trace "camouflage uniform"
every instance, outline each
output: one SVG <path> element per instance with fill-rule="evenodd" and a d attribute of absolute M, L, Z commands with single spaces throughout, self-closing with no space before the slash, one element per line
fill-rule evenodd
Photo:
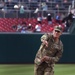
<path fill-rule="evenodd" d="M 54 41 L 53 36 L 52 34 L 48 35 L 50 34 L 44 34 L 41 38 L 41 42 L 43 39 L 48 41 L 48 47 L 47 47 L 42 43 L 36 55 L 34 62 L 35 63 L 34 70 L 35 73 L 33 74 L 38 75 L 54 75 L 54 66 L 55 62 L 57 62 L 60 58 L 62 56 L 63 50 L 63 45 L 60 39 L 59 38 L 59 42 L 57 43 Z M 48 56 L 53 60 L 42 62 L 41 64 L 40 59 L 44 56 Z"/>

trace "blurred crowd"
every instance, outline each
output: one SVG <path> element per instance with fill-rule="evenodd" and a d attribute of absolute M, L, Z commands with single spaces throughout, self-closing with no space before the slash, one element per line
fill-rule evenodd
<path fill-rule="evenodd" d="M 0 3 L 0 9 L 4 12 L 11 12 L 11 10 L 16 10 L 14 11 L 19 10 L 19 14 L 20 12 L 21 16 L 24 16 L 26 10 L 34 10 L 32 13 L 34 14 L 33 17 L 35 16 L 35 19 L 37 19 L 37 21 L 35 25 L 35 27 L 32 27 L 34 26 L 30 23 L 27 24 L 26 22 L 22 22 L 21 24 L 15 25 L 12 26 L 13 29 L 16 29 L 16 32 L 27 33 L 37 32 L 41 32 L 42 26 L 42 21 L 45 19 L 46 20 L 48 24 L 46 25 L 52 26 L 53 24 L 60 25 L 62 26 L 63 24 L 64 30 L 62 31 L 67 32 L 68 32 L 68 30 L 73 21 L 75 17 L 75 9 L 74 8 L 70 10 L 71 11 L 67 13 L 69 14 L 67 14 L 63 12 L 63 13 L 59 11 L 60 6 L 60 4 L 63 11 L 65 8 L 66 3 L 68 3 L 68 0 L 1 0 Z M 55 5 L 53 9 L 49 8 L 48 3 L 52 3 L 50 2 L 55 3 Z M 72 3 L 72 0 L 69 0 L 70 3 Z M 30 3 L 34 3 L 36 5 L 32 6 L 34 5 Z M 51 11 L 47 11 L 49 10 L 53 10 L 53 12 Z M 42 10 L 42 12 L 39 11 Z M 55 13 L 55 15 L 52 14 Z"/>

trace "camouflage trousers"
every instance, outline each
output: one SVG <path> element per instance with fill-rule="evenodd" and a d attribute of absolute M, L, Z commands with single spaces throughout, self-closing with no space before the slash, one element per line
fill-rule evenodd
<path fill-rule="evenodd" d="M 40 64 L 42 65 L 36 65 L 35 63 L 34 70 L 34 75 L 54 75 L 54 68 L 53 70 L 54 66 L 53 67 L 44 62 L 45 63 Z"/>

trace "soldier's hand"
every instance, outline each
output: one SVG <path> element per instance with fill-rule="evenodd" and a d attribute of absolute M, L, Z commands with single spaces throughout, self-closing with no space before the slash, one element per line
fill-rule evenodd
<path fill-rule="evenodd" d="M 46 56 L 45 56 L 41 59 L 42 63 L 44 61 L 49 61 L 50 59 L 50 57 Z"/>
<path fill-rule="evenodd" d="M 48 42 L 47 41 L 43 41 L 43 44 L 47 46 L 45 47 L 48 47 Z"/>

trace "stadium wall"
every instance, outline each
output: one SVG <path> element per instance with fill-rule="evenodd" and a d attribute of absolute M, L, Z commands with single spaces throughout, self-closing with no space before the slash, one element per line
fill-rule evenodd
<path fill-rule="evenodd" d="M 37 51 L 38 50 L 41 43 L 40 38 L 42 34 L 0 34 L 0 63 L 33 63 L 34 61 L 35 55 Z M 63 34 L 61 37 L 61 39 L 64 45 L 64 52 L 62 57 L 59 62 L 60 63 L 75 63 L 75 35 L 69 34 Z"/>

